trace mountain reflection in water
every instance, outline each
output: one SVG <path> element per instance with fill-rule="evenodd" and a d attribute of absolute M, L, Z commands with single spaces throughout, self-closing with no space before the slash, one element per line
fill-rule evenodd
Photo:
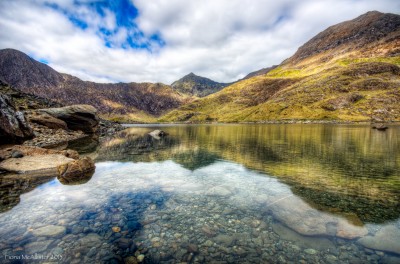
<path fill-rule="evenodd" d="M 2 201 L 9 201 L 6 211 L 0 214 L 0 251 L 7 256 L 36 253 L 62 255 L 63 259 L 58 263 L 118 263 L 136 261 L 133 256 L 143 255 L 145 263 L 208 263 L 216 260 L 225 263 L 261 262 L 272 263 L 286 262 L 331 263 L 355 262 L 382 263 L 400 261 L 400 210 L 399 201 L 400 183 L 399 127 L 394 126 L 385 132 L 374 131 L 367 126 L 345 125 L 176 125 L 161 127 L 169 136 L 158 139 L 147 134 L 159 126 L 136 126 L 125 130 L 94 148 L 79 144 L 75 147 L 96 160 L 95 174 L 71 185 L 64 185 L 53 177 L 30 179 L 2 177 Z"/>
<path fill-rule="evenodd" d="M 277 178 L 291 187 L 293 192 L 315 208 L 332 213 L 341 215 L 360 223 L 379 223 L 397 219 L 400 215 L 400 142 L 398 136 L 399 127 L 393 127 L 385 132 L 374 131 L 368 126 L 346 125 L 311 125 L 216 125 L 170 126 L 162 127 L 170 135 L 160 140 L 155 139 L 146 133 L 156 128 L 132 127 L 100 146 L 97 153 L 97 160 L 106 160 L 144 162 L 172 160 L 191 170 L 207 166 L 219 160 L 228 160 Z"/>

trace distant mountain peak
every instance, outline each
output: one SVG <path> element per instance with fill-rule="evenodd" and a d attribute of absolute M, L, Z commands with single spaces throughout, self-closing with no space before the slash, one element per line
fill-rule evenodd
<path fill-rule="evenodd" d="M 199 76 L 191 72 L 180 79 L 172 83 L 171 85 L 173 89 L 181 93 L 201 97 L 203 97 L 213 93 L 217 92 L 225 87 L 230 84 L 216 82 L 208 78 Z"/>

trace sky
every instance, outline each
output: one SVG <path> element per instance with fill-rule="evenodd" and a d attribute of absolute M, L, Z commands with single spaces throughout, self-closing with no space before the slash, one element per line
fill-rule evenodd
<path fill-rule="evenodd" d="M 253 71 L 280 63 L 292 55 L 301 45 L 320 32 L 330 26 L 356 17 L 368 11 L 376 10 L 381 12 L 400 13 L 400 0 L 248 0 L 116 0 L 112 1 L 94 0 L 0 0 L 0 49 L 11 48 L 19 50 L 61 72 L 74 75 L 84 80 L 100 82 L 160 82 L 169 84 L 191 72 L 221 82 L 231 82 L 241 78 Z"/>

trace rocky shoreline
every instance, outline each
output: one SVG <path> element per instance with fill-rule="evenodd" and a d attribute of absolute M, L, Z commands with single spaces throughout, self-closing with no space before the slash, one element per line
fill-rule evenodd
<path fill-rule="evenodd" d="M 0 82 L 0 173 L 4 175 L 23 174 L 20 176 L 50 175 L 59 176 L 62 181 L 68 183 L 80 181 L 84 178 L 91 177 L 95 168 L 94 162 L 88 157 L 80 158 L 78 152 L 67 149 L 69 142 L 87 138 L 98 141 L 123 129 L 122 125 L 99 119 L 95 107 L 88 105 L 75 105 L 60 107 L 44 100 L 21 93 Z"/>

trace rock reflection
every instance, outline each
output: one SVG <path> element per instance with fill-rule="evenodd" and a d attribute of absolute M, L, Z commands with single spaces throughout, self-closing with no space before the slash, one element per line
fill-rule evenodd
<path fill-rule="evenodd" d="M 67 177 L 58 175 L 57 178 L 63 185 L 77 185 L 84 184 L 90 181 L 95 171 L 93 170 L 91 171 L 84 172 L 71 176 Z"/>
<path fill-rule="evenodd" d="M 0 213 L 4 212 L 11 209 L 15 206 L 20 202 L 20 196 L 24 193 L 31 191 L 38 186 L 51 180 L 55 178 L 55 175 L 50 175 L 47 173 L 43 173 L 37 172 L 34 174 L 27 175 L 15 174 L 4 174 L 0 176 Z"/>

